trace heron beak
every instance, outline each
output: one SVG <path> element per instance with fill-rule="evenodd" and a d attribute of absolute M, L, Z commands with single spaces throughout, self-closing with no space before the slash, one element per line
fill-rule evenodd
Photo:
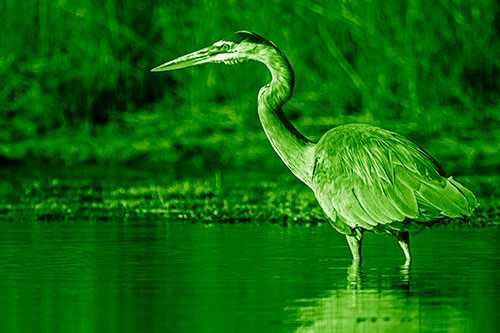
<path fill-rule="evenodd" d="M 156 72 L 167 71 L 185 68 L 205 63 L 210 62 L 214 59 L 216 55 L 212 52 L 211 48 L 206 48 L 196 51 L 160 65 L 152 69 L 151 72 Z"/>

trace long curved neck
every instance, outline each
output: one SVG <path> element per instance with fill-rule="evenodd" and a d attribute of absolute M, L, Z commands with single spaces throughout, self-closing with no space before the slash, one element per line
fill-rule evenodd
<path fill-rule="evenodd" d="M 296 176 L 303 182 L 309 186 L 311 185 L 313 162 L 313 143 L 305 137 L 291 124 L 282 111 L 282 107 L 287 101 L 291 97 L 294 83 L 293 71 L 287 59 L 275 50 L 273 49 L 265 53 L 266 56 L 261 59 L 257 59 L 265 64 L 271 72 L 272 76 L 272 81 L 262 88 L 259 93 L 258 100 L 258 110 L 259 118 L 266 134 L 274 149 L 286 165 L 292 172 Z"/>

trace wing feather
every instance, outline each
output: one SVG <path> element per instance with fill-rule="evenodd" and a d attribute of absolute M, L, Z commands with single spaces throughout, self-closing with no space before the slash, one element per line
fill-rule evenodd
<path fill-rule="evenodd" d="M 377 223 L 372 220 L 363 210 L 361 206 L 355 197 L 352 191 L 345 191 L 343 196 L 344 200 L 342 203 L 334 202 L 334 207 L 338 212 L 347 222 L 352 228 L 360 226 L 368 230 L 372 229 Z"/>
<path fill-rule="evenodd" d="M 351 229 L 359 226 L 369 230 L 381 225 L 395 223 L 393 228 L 401 228 L 401 223 L 413 221 L 424 222 L 445 216 L 458 217 L 469 215 L 477 205 L 477 200 L 472 192 L 451 178 L 442 177 L 442 170 L 431 156 L 414 143 L 397 134 L 367 125 L 345 125 L 334 129 L 326 133 L 316 146 L 316 163 L 314 169 L 312 186 L 318 200 L 333 224 L 340 232 L 349 233 Z"/>
<path fill-rule="evenodd" d="M 402 179 L 409 178 L 412 176 L 405 170 L 397 169 L 397 173 L 395 176 L 394 183 L 392 188 L 394 192 L 391 198 L 394 202 L 396 208 L 405 216 L 409 218 L 417 218 L 419 214 L 418 207 L 414 191 L 415 191 L 415 188 L 408 184 L 412 182 L 409 181 L 403 182 Z"/>
<path fill-rule="evenodd" d="M 386 200 L 381 200 L 380 204 L 376 205 L 371 204 L 376 201 L 383 196 L 375 191 L 366 191 L 358 189 L 355 189 L 356 196 L 361 205 L 367 213 L 371 216 L 373 220 L 380 224 L 386 224 L 394 221 L 395 220 L 402 220 L 404 217 L 398 212 L 394 210 L 392 206 L 388 207 L 389 202 Z M 357 194 L 358 192 L 363 194 Z"/>

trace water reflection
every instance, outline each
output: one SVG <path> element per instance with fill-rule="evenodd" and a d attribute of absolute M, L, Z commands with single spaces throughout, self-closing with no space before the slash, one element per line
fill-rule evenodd
<path fill-rule="evenodd" d="M 343 236 L 326 227 L 315 228 L 241 225 L 174 225 L 162 223 L 139 223 L 83 222 L 65 223 L 0 223 L 0 332 L 46 331 L 55 332 L 115 331 L 124 332 L 220 332 L 367 331 L 469 331 L 492 332 L 498 331 L 496 316 L 498 312 L 500 261 L 499 230 L 436 230 L 423 233 L 412 242 L 415 258 L 411 265 L 403 264 L 399 247 L 396 243 L 383 237 L 367 235 L 364 245 L 365 256 L 362 267 L 349 261 L 350 253 Z"/>
<path fill-rule="evenodd" d="M 347 289 L 352 290 L 363 290 L 363 280 L 366 280 L 366 276 L 371 272 L 369 271 L 363 271 L 361 262 L 354 260 L 353 261 L 347 270 Z M 393 276 L 397 278 L 392 280 L 390 286 L 385 286 L 384 288 L 394 289 L 409 290 L 410 269 L 411 265 L 411 261 L 406 261 L 398 268 L 393 268 L 393 273 L 388 276 Z"/>
<path fill-rule="evenodd" d="M 439 290 L 435 290 L 432 299 L 433 305 L 439 305 L 439 313 L 430 313 L 425 298 L 425 293 L 412 289 L 410 272 L 411 264 L 407 262 L 397 268 L 365 268 L 356 260 L 346 270 L 346 288 L 334 288 L 324 293 L 321 297 L 305 299 L 295 299 L 292 305 L 287 307 L 286 311 L 294 313 L 292 322 L 301 323 L 296 332 L 394 332 L 444 331 L 463 332 L 468 331 L 469 324 L 463 303 L 455 302 L 446 302 L 445 290 L 441 296 Z"/>

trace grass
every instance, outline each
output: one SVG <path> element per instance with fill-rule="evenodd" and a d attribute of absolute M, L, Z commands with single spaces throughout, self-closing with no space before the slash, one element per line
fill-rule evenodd
<path fill-rule="evenodd" d="M 234 67 L 208 65 L 166 74 L 149 73 L 152 67 L 182 54 L 207 45 L 237 30 L 253 30 L 272 40 L 288 57 L 297 73 L 294 98 L 286 105 L 286 113 L 303 133 L 315 140 L 331 126 L 352 122 L 369 123 L 400 132 L 416 141 L 438 158 L 444 149 L 455 153 L 449 165 L 444 165 L 449 171 L 500 168 L 500 157 L 494 143 L 500 134 L 500 113 L 498 15 L 500 7 L 496 1 L 407 1 L 336 2 L 316 0 L 255 2 L 248 0 L 233 2 L 222 1 L 172 2 L 159 1 L 154 4 L 134 1 L 89 1 L 8 0 L 0 3 L 0 18 L 5 30 L 17 32 L 0 35 L 0 114 L 0 157 L 9 162 L 35 161 L 71 165 L 88 162 L 125 163 L 142 160 L 147 163 L 188 165 L 196 169 L 212 163 L 236 167 L 276 160 L 256 119 L 256 94 L 269 77 L 262 65 L 253 62 Z"/>
<path fill-rule="evenodd" d="M 268 221 L 283 223 L 321 223 L 324 218 L 312 194 L 289 175 L 267 141 L 256 116 L 257 90 L 270 78 L 262 64 L 248 63 L 233 67 L 210 65 L 164 74 L 149 73 L 156 65 L 219 40 L 239 29 L 252 30 L 273 41 L 287 56 L 295 71 L 296 84 L 293 97 L 285 107 L 285 112 L 302 133 L 315 141 L 332 126 L 350 123 L 368 123 L 398 132 L 418 143 L 439 161 L 445 170 L 458 177 L 480 196 L 482 204 L 472 224 L 498 223 L 498 175 L 500 171 L 500 83 L 500 42 L 498 35 L 500 4 L 496 1 L 379 1 L 357 2 L 314 0 L 256 2 L 251 0 L 178 2 L 99 1 L 6 0 L 0 3 L 0 20 L 6 33 L 0 34 L 0 143 L 0 173 L 5 174 L 0 189 L 1 220 L 29 219 L 48 220 L 143 218 L 213 222 Z M 205 174 L 214 169 L 221 177 Z M 61 174 L 61 165 L 71 169 Z M 32 166 L 25 174 L 18 170 Z"/>
<path fill-rule="evenodd" d="M 261 173 L 241 173 L 223 174 L 219 172 L 206 177 L 187 177 L 175 180 L 168 176 L 152 179 L 152 171 L 139 172 L 133 169 L 108 170 L 105 174 L 101 169 L 88 169 L 69 169 L 55 176 L 45 172 L 41 177 L 31 170 L 27 173 L 13 172 L 19 176 L 10 178 L 16 181 L 1 181 L 0 219 L 7 221 L 35 220 L 40 221 L 105 220 L 152 220 L 160 222 L 170 222 L 174 221 L 212 223 L 268 223 L 314 225 L 327 222 L 311 191 L 287 172 L 272 175 Z M 500 225 L 500 195 L 498 187 L 499 176 L 471 176 L 458 178 L 477 194 L 481 204 L 472 218 L 466 221 L 457 220 L 454 224 L 474 226 Z"/>

